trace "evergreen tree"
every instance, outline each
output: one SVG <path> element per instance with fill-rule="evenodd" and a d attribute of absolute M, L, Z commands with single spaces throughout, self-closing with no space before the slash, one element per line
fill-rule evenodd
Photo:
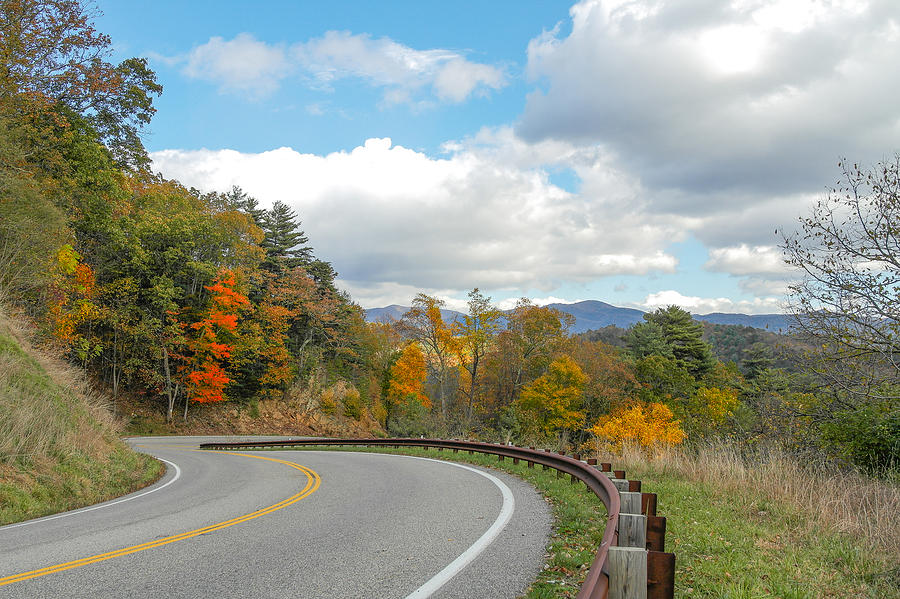
<path fill-rule="evenodd" d="M 761 342 L 756 342 L 749 348 L 743 350 L 744 356 L 741 366 L 748 380 L 753 380 L 759 377 L 761 373 L 773 367 L 775 363 L 774 353 L 772 347 Z"/>
<path fill-rule="evenodd" d="M 234 185 L 229 191 L 224 194 L 226 200 L 238 210 L 250 216 L 258 227 L 263 228 L 266 215 L 266 210 L 258 207 L 258 200 L 243 191 L 241 187 Z"/>
<path fill-rule="evenodd" d="M 292 209 L 282 202 L 276 201 L 270 210 L 266 211 L 262 227 L 265 233 L 265 238 L 262 244 L 267 253 L 266 262 L 270 270 L 278 271 L 284 268 L 294 268 L 298 266 L 308 266 L 313 259 L 312 248 L 307 246 L 308 239 L 300 228 L 300 222 Z"/>
<path fill-rule="evenodd" d="M 648 323 L 656 323 L 662 330 L 663 336 L 673 355 L 677 364 L 687 369 L 694 377 L 699 378 L 710 370 L 715 364 L 710 345 L 703 341 L 702 336 L 703 329 L 701 324 L 693 320 L 691 313 L 673 305 L 666 308 L 659 308 L 654 312 L 643 316 Z"/>
<path fill-rule="evenodd" d="M 673 354 L 672 348 L 666 338 L 662 326 L 655 322 L 648 321 L 636 324 L 625 334 L 625 340 L 630 354 L 638 360 L 651 355 L 657 355 L 672 358 Z"/>
<path fill-rule="evenodd" d="M 306 265 L 307 272 L 315 280 L 320 287 L 327 288 L 332 288 L 334 279 L 337 275 L 330 262 L 325 261 L 318 259 L 314 259 Z"/>

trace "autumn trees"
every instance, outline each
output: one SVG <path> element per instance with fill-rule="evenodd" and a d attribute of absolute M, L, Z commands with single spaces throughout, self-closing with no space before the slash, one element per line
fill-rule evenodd
<path fill-rule="evenodd" d="M 154 114 L 152 99 L 162 91 L 143 58 L 112 64 L 110 38 L 95 28 L 91 6 L 78 0 L 0 0 L 0 283 L 0 300 L 16 304 L 37 322 L 58 346 L 99 380 L 108 383 L 114 398 L 125 392 L 161 404 L 170 421 L 177 406 L 233 400 L 244 402 L 281 397 L 303 377 L 345 378 L 364 387 L 370 376 L 360 309 L 335 287 L 332 265 L 314 255 L 294 210 L 279 201 L 267 208 L 239 188 L 206 194 L 153 174 L 138 133 Z"/>
<path fill-rule="evenodd" d="M 116 65 L 106 61 L 112 53 L 111 38 L 93 28 L 91 11 L 79 0 L 3 0 L 0 4 L 0 77 L 0 115 L 15 122 L 25 144 L 39 156 L 60 165 L 69 130 L 89 131 L 111 155 L 117 166 L 130 169 L 146 167 L 149 161 L 139 137 L 140 128 L 150 122 L 154 112 L 152 96 L 161 94 L 162 89 L 144 58 L 130 58 Z"/>
<path fill-rule="evenodd" d="M 498 435 L 526 442 L 578 447 L 594 443 L 597 435 L 610 431 L 609 425 L 596 428 L 611 413 L 648 408 L 657 418 L 642 433 L 644 441 L 659 443 L 681 442 L 684 434 L 672 409 L 655 407 L 644 395 L 645 384 L 640 381 L 633 357 L 611 346 L 568 334 L 573 318 L 554 309 L 536 306 L 523 298 L 512 310 L 500 311 L 476 288 L 469 293 L 468 312 L 445 319 L 444 301 L 421 293 L 405 316 L 392 327 L 402 341 L 395 342 L 395 365 L 409 364 L 409 353 L 416 349 L 422 376 L 420 393 L 440 401 L 419 425 L 434 434 Z M 685 324 L 680 314 L 672 310 L 657 316 L 676 322 L 671 341 L 664 340 L 662 325 L 656 324 L 667 358 L 674 364 L 673 346 L 697 349 L 693 335 L 697 329 L 690 326 L 688 334 L 678 334 Z M 415 399 L 414 393 L 397 393 L 408 367 L 395 366 L 387 372 L 381 397 L 390 412 L 397 410 L 399 396 Z M 409 433 L 418 428 L 400 425 L 394 416 L 387 416 L 391 433 Z M 686 369 L 682 369 L 690 380 L 685 397 L 693 397 L 698 384 Z"/>

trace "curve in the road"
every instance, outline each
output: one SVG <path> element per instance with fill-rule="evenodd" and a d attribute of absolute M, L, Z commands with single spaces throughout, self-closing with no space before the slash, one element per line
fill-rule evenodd
<path fill-rule="evenodd" d="M 229 520 L 179 534 L 101 554 L 22 573 L 0 578 L 0 586 L 11 584 L 99 562 L 187 539 L 235 525 L 282 509 L 299 501 L 315 492 L 320 487 L 321 479 L 318 473 L 307 467 L 286 460 L 243 453 L 219 451 L 214 453 L 235 455 L 281 463 L 301 471 L 307 476 L 307 483 L 301 491 L 277 503 L 244 515 Z"/>
<path fill-rule="evenodd" d="M 406 599 L 426 599 L 432 595 L 470 563 L 496 538 L 505 527 L 511 518 L 515 508 L 515 501 L 511 490 L 507 485 L 491 474 L 461 464 L 427 458 L 413 458 L 450 465 L 473 472 L 486 478 L 495 484 L 502 494 L 503 502 L 500 513 L 489 529 L 464 552 L 424 584 L 407 596 Z"/>

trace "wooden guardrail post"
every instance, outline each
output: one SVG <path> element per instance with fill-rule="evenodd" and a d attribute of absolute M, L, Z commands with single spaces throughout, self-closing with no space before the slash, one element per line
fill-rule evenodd
<path fill-rule="evenodd" d="M 630 514 L 620 513 L 619 517 L 618 536 L 618 543 L 620 547 L 634 547 L 646 550 L 646 517 L 639 514 Z"/>
<path fill-rule="evenodd" d="M 633 492 L 620 492 L 620 498 L 621 504 L 620 513 L 637 514 L 641 514 L 641 494 Z"/>
<path fill-rule="evenodd" d="M 615 486 L 619 492 L 627 492 L 629 489 L 629 481 L 619 478 L 612 478 L 611 481 Z"/>
<path fill-rule="evenodd" d="M 644 548 L 624 547 L 610 547 L 608 556 L 609 570 L 609 599 L 647 599 L 647 559 L 648 553 Z"/>

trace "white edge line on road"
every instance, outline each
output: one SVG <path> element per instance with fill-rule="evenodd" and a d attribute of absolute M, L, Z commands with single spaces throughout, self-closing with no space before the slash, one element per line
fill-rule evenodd
<path fill-rule="evenodd" d="M 417 589 L 405 598 L 408 599 L 425 599 L 433 594 L 468 565 L 485 549 L 489 546 L 505 527 L 511 518 L 515 507 L 515 502 L 512 492 L 506 484 L 495 476 L 472 467 L 452 462 L 427 458 L 416 458 L 450 465 L 470 471 L 487 478 L 496 485 L 501 492 L 503 499 L 503 503 L 498 517 L 483 535 L 465 551 L 443 569 Z"/>
<path fill-rule="evenodd" d="M 181 470 L 178 465 L 168 460 L 154 456 L 155 458 L 160 460 L 173 467 L 175 471 L 174 477 L 165 483 L 159 486 L 155 486 L 148 490 L 137 494 L 127 496 L 123 498 L 99 504 L 93 506 L 70 511 L 54 515 L 0 527 L 0 531 L 4 531 L 10 529 L 48 521 L 79 514 L 115 505 L 136 499 L 150 494 L 163 489 L 170 485 L 180 478 L 181 474 Z"/>

